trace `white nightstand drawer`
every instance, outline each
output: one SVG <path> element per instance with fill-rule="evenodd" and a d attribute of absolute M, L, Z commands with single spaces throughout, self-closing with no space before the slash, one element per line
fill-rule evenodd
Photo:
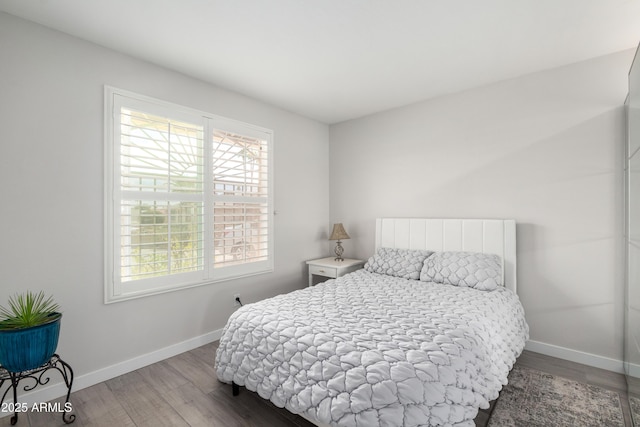
<path fill-rule="evenodd" d="M 320 276 L 326 278 L 338 278 L 344 275 L 362 268 L 365 263 L 363 260 L 351 259 L 346 259 L 338 261 L 333 257 L 329 257 L 325 258 L 307 261 L 309 275 L 309 286 L 314 285 L 314 276 Z"/>
<path fill-rule="evenodd" d="M 309 273 L 313 275 L 318 275 L 331 278 L 336 278 L 337 276 L 337 269 L 335 268 L 327 267 L 325 266 L 309 265 Z"/>

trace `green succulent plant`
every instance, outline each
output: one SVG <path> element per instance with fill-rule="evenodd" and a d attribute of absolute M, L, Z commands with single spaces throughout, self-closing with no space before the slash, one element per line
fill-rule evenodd
<path fill-rule="evenodd" d="M 8 307 L 0 306 L 0 329 L 18 329 L 36 326 L 49 322 L 59 314 L 59 306 L 54 301 L 52 296 L 46 297 L 43 291 L 36 293 L 27 290 L 27 292 L 9 297 L 8 302 Z"/>

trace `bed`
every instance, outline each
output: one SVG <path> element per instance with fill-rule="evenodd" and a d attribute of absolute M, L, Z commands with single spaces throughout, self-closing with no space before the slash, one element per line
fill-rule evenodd
<path fill-rule="evenodd" d="M 487 408 L 490 401 L 496 399 L 529 335 L 523 309 L 516 294 L 516 229 L 514 220 L 422 219 L 385 218 L 376 220 L 376 249 L 363 269 L 321 284 L 241 307 L 228 319 L 214 360 L 219 381 L 241 386 L 321 426 L 417 426 L 440 425 L 473 426 L 479 408 Z"/>

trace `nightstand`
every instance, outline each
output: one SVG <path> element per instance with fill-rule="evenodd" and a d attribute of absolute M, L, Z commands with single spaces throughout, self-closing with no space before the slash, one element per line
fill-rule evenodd
<path fill-rule="evenodd" d="M 325 258 L 307 261 L 308 269 L 309 286 L 313 286 L 313 276 L 322 276 L 328 278 L 337 278 L 349 273 L 357 270 L 363 267 L 366 261 L 354 259 L 345 259 L 341 261 L 336 261 L 334 256 Z"/>

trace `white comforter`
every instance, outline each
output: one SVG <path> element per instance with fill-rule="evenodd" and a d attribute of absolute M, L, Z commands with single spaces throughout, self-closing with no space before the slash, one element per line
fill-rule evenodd
<path fill-rule="evenodd" d="M 528 338 L 528 329 L 521 304 L 514 293 L 504 288 L 488 291 L 389 277 L 360 270 L 342 278 L 242 307 L 231 316 L 223 332 L 216 358 L 216 371 L 220 381 L 242 385 L 279 406 L 322 423 L 340 426 L 392 426 L 449 425 L 472 426 L 479 407 L 486 408 L 507 381 L 507 375 Z"/>

